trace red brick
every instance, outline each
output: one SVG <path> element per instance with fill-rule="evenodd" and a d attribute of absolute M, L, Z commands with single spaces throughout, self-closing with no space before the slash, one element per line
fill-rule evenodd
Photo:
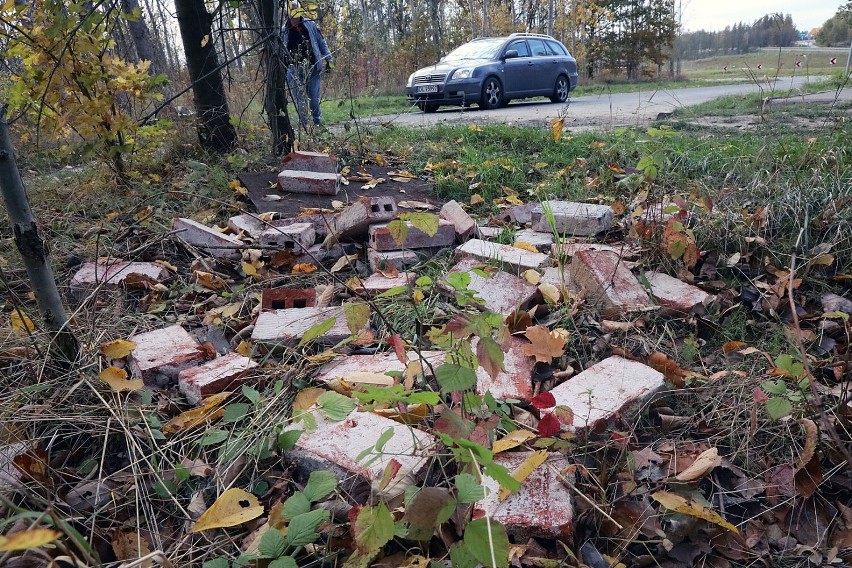
<path fill-rule="evenodd" d="M 474 236 L 477 229 L 476 223 L 457 201 L 452 200 L 446 203 L 442 208 L 440 212 L 440 217 L 445 220 L 453 224 L 458 239 L 463 242 Z"/>
<path fill-rule="evenodd" d="M 471 257 L 481 261 L 494 260 L 501 264 L 502 269 L 518 274 L 528 269 L 537 269 L 550 266 L 552 262 L 549 256 L 541 253 L 535 253 L 519 248 L 489 242 L 477 239 L 470 239 L 456 249 L 456 259 Z"/>
<path fill-rule="evenodd" d="M 271 289 L 262 289 L 261 310 L 264 311 L 284 309 L 312 307 L 316 305 L 316 288 L 299 289 L 293 288 L 275 288 Z"/>
<path fill-rule="evenodd" d="M 385 196 L 368 197 L 364 196 L 345 208 L 334 216 L 331 225 L 331 232 L 337 239 L 361 236 L 366 235 L 369 225 L 375 223 L 385 222 L 395 219 L 398 214 L 395 200 L 391 197 Z"/>
<path fill-rule="evenodd" d="M 164 387 L 175 381 L 179 372 L 186 368 L 198 365 L 205 360 L 204 352 L 199 349 L 199 344 L 188 332 L 178 325 L 138 334 L 128 338 L 137 344 L 130 356 L 130 368 L 132 375 L 143 379 L 146 385 Z"/>
<path fill-rule="evenodd" d="M 619 413 L 627 423 L 631 420 L 634 409 L 664 386 L 665 380 L 661 373 L 641 363 L 616 356 L 612 356 L 569 379 L 550 391 L 559 406 L 566 406 L 573 411 L 573 426 L 579 431 L 589 429 L 600 432 Z"/>
<path fill-rule="evenodd" d="M 333 317 L 336 321 L 329 330 L 314 341 L 324 345 L 337 343 L 351 336 L 342 306 L 331 307 L 312 307 L 275 310 L 263 312 L 258 316 L 252 336 L 252 341 L 262 343 L 282 343 L 293 346 L 297 344 L 310 328 Z"/>
<path fill-rule="evenodd" d="M 368 231 L 370 246 L 375 249 L 381 251 L 408 249 L 448 247 L 455 242 L 455 229 L 450 221 L 440 220 L 437 232 L 431 237 L 414 226 L 410 221 L 405 221 L 408 229 L 405 240 L 399 244 L 392 236 L 387 224 L 379 224 L 371 225 Z"/>
<path fill-rule="evenodd" d="M 532 210 L 532 228 L 538 231 L 549 232 L 553 229 L 544 213 L 543 205 L 548 204 L 553 214 L 555 229 L 558 233 L 565 235 L 590 236 L 609 230 L 614 224 L 614 215 L 611 206 L 562 201 L 550 201 L 538 206 Z"/>
<path fill-rule="evenodd" d="M 397 287 L 404 286 L 410 286 L 416 278 L 416 274 L 401 272 L 397 277 L 389 278 L 380 273 L 376 273 L 365 279 L 358 279 L 358 285 L 353 289 L 359 293 L 368 296 L 375 296 Z"/>
<path fill-rule="evenodd" d="M 474 267 L 482 266 L 482 262 L 472 258 L 464 258 L 450 269 L 449 273 L 466 272 L 470 277 L 470 283 L 467 289 L 477 293 L 475 294 L 485 302 L 481 306 L 485 309 L 504 315 L 508 315 L 519 309 L 526 310 L 533 304 L 538 291 L 536 286 L 519 277 L 503 271 L 497 271 L 491 278 L 486 278 L 473 271 Z M 445 292 L 452 295 L 456 291 L 442 278 L 439 282 L 440 288 Z"/>
<path fill-rule="evenodd" d="M 282 191 L 288 193 L 294 193 L 332 196 L 338 194 L 340 183 L 339 181 L 340 177 L 337 173 L 326 173 L 306 171 L 285 170 L 278 173 L 278 188 Z"/>
<path fill-rule="evenodd" d="M 283 158 L 282 165 L 282 170 L 297 170 L 330 173 L 337 173 L 337 156 L 322 153 L 303 151 L 293 151 Z"/>
<path fill-rule="evenodd" d="M 384 251 L 378 251 L 368 247 L 367 254 L 367 258 L 369 263 L 370 269 L 374 272 L 385 269 L 389 264 L 393 264 L 399 270 L 415 265 L 420 261 L 418 254 L 410 250 Z"/>
<path fill-rule="evenodd" d="M 369 412 L 353 412 L 346 420 L 335 422 L 324 418 L 320 411 L 312 410 L 317 427 L 309 432 L 299 423 L 289 425 L 284 430 L 303 430 L 294 449 L 286 452 L 286 456 L 297 465 L 302 475 L 321 469 L 334 471 L 341 483 L 341 494 L 348 495 L 356 501 L 363 502 L 372 495 L 388 500 L 398 497 L 409 487 L 422 480 L 439 446 L 438 440 L 430 434 Z M 357 458 L 361 453 L 375 447 L 378 438 L 389 428 L 394 433 L 374 460 Z M 393 460 L 400 468 L 385 487 L 381 487 L 382 476 Z"/>
<path fill-rule="evenodd" d="M 516 232 L 514 241 L 516 244 L 520 242 L 532 245 L 540 252 L 545 253 L 549 253 L 554 242 L 554 237 L 552 233 L 541 232 L 529 229 L 523 229 Z"/>
<path fill-rule="evenodd" d="M 167 279 L 170 275 L 169 271 L 159 264 L 143 262 L 129 262 L 113 258 L 103 258 L 95 262 L 85 263 L 75 274 L 70 283 L 71 292 L 78 296 L 86 294 L 99 286 L 114 288 L 122 286 L 132 287 L 136 285 L 156 284 Z"/>
<path fill-rule="evenodd" d="M 485 499 L 475 504 L 472 518 L 477 519 L 489 515 L 491 519 L 503 525 L 516 542 L 526 542 L 531 538 L 558 539 L 569 543 L 573 534 L 574 520 L 574 507 L 571 492 L 558 478 L 571 464 L 565 457 L 557 453 L 550 453 L 546 461 L 533 471 L 522 483 L 517 493 L 511 494 L 503 501 L 498 500 L 499 483 L 488 476 L 483 476 L 482 484 L 489 491 Z M 516 470 L 533 452 L 523 452 L 501 453 L 494 457 L 494 461 L 512 471 Z"/>
<path fill-rule="evenodd" d="M 700 306 L 711 296 L 698 288 L 666 274 L 657 272 L 647 272 L 643 274 L 650 285 L 652 295 L 660 305 L 677 312 L 690 313 Z"/>
<path fill-rule="evenodd" d="M 336 379 L 340 379 L 352 374 L 360 372 L 369 372 L 383 374 L 389 372 L 403 372 L 406 367 L 393 352 L 386 352 L 367 355 L 351 355 L 341 357 L 323 366 L 318 372 L 314 379 L 326 383 Z M 421 354 L 424 361 L 423 368 L 425 376 L 431 376 L 429 365 L 433 368 L 443 363 L 447 353 L 440 351 L 422 351 Z M 410 360 L 421 360 L 417 353 L 412 351 L 407 353 Z"/>
<path fill-rule="evenodd" d="M 627 312 L 648 309 L 650 305 L 650 297 L 617 253 L 606 251 L 594 251 L 586 250 L 577 252 L 571 263 L 571 280 L 574 286 L 586 291 L 588 300 L 604 309 L 604 314 L 608 317 L 616 317 Z"/>
<path fill-rule="evenodd" d="M 283 250 L 292 250 L 297 254 L 307 250 L 315 244 L 316 236 L 313 224 L 309 223 L 297 223 L 289 225 L 271 228 L 266 230 L 260 235 L 259 244 L 266 247 L 278 247 Z"/>
<path fill-rule="evenodd" d="M 177 218 L 173 220 L 172 231 L 178 231 L 177 236 L 186 243 L 204 250 L 214 257 L 237 260 L 241 258 L 241 250 L 247 247 L 243 242 L 233 236 L 224 234 L 190 219 L 182 218 Z"/>
<path fill-rule="evenodd" d="M 235 388 L 250 378 L 258 364 L 248 358 L 235 353 L 229 353 L 198 366 L 182 370 L 178 376 L 179 388 L 190 404 L 198 404 L 203 398 L 230 388 Z"/>
<path fill-rule="evenodd" d="M 515 336 L 511 337 L 508 351 L 504 353 L 504 370 L 499 373 L 496 378 L 492 378 L 481 366 L 476 369 L 477 381 L 476 392 L 483 397 L 489 391 L 496 399 L 510 399 L 529 400 L 533 397 L 532 374 L 535 359 L 523 354 L 522 347 L 530 342 Z M 474 338 L 471 343 L 471 347 L 475 350 L 478 343 L 478 338 Z"/>

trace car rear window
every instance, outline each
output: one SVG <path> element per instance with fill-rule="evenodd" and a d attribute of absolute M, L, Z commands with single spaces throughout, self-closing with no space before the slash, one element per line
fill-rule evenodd
<path fill-rule="evenodd" d="M 546 40 L 545 42 L 550 51 L 551 54 L 558 55 L 567 55 L 566 49 L 558 43 L 554 41 L 550 41 Z"/>
<path fill-rule="evenodd" d="M 527 41 L 530 47 L 533 56 L 547 56 L 548 54 L 547 48 L 543 40 L 539 39 L 528 39 Z"/>

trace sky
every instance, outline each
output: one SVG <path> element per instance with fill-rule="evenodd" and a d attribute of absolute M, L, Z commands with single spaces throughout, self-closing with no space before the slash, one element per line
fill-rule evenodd
<path fill-rule="evenodd" d="M 809 30 L 819 26 L 834 15 L 839 7 L 846 0 L 683 0 L 683 21 L 684 29 L 692 31 L 702 29 L 709 31 L 721 30 L 726 26 L 741 22 L 750 23 L 767 14 L 779 12 L 785 14 L 791 14 L 793 21 L 799 30 Z"/>

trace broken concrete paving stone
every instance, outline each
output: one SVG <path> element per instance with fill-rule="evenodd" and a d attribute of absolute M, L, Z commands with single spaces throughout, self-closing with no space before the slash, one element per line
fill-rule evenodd
<path fill-rule="evenodd" d="M 410 221 L 406 221 L 407 231 L 405 240 L 399 243 L 394 239 L 386 223 L 371 225 L 368 230 L 369 245 L 376 250 L 381 251 L 428 248 L 439 248 L 451 246 L 455 242 L 456 234 L 453 224 L 440 218 L 436 233 L 430 236 L 419 229 Z"/>
<path fill-rule="evenodd" d="M 288 193 L 334 196 L 339 192 L 340 182 L 340 176 L 336 173 L 325 173 L 308 171 L 288 170 L 284 170 L 279 173 L 277 177 L 278 189 L 283 192 Z"/>
<path fill-rule="evenodd" d="M 193 220 L 185 218 L 177 218 L 173 220 L 172 229 L 180 239 L 192 246 L 202 249 L 214 257 L 238 261 L 241 257 L 241 249 L 247 248 L 245 244 L 234 236 L 222 233 Z"/>
<path fill-rule="evenodd" d="M 181 370 L 178 376 L 178 388 L 190 404 L 196 405 L 205 397 L 227 390 L 235 388 L 250 379 L 258 364 L 251 359 L 235 353 L 230 353 L 209 361 L 201 365 Z"/>
<path fill-rule="evenodd" d="M 658 371 L 642 363 L 617 356 L 611 356 L 562 383 L 549 392 L 554 396 L 557 406 L 566 406 L 573 411 L 573 427 L 580 431 L 589 429 L 593 432 L 598 432 L 605 428 L 618 413 L 623 420 L 630 421 L 635 410 L 656 393 L 665 386 L 665 377 Z"/>
<path fill-rule="evenodd" d="M 671 311 L 684 314 L 693 312 L 710 299 L 710 295 L 699 288 L 664 273 L 648 271 L 643 274 L 649 284 L 652 296 L 661 305 Z"/>
<path fill-rule="evenodd" d="M 364 279 L 357 279 L 357 285 L 353 288 L 355 292 L 370 297 L 378 295 L 398 287 L 410 287 L 416 278 L 416 274 L 412 273 L 400 272 L 396 277 L 388 277 L 380 273 L 375 273 Z"/>
<path fill-rule="evenodd" d="M 532 210 L 532 228 L 537 231 L 550 232 L 554 230 L 561 235 L 574 236 L 592 236 L 611 229 L 614 224 L 614 214 L 611 206 L 565 201 L 547 201 L 539 205 Z M 552 228 L 544 211 L 548 206 L 551 210 L 554 224 Z"/>
<path fill-rule="evenodd" d="M 501 269 L 514 274 L 519 274 L 529 269 L 538 269 L 552 265 L 552 260 L 548 255 L 532 252 L 511 246 L 498 244 L 478 239 L 471 239 L 456 248 L 456 259 L 471 257 L 481 261 L 495 261 L 499 264 Z"/>
<path fill-rule="evenodd" d="M 205 353 L 199 349 L 199 344 L 188 332 L 179 325 L 169 327 L 142 333 L 131 336 L 129 340 L 136 343 L 136 348 L 130 353 L 129 366 L 132 376 L 141 377 L 147 386 L 165 387 L 175 382 L 180 371 L 187 368 L 201 364 L 205 359 Z"/>
<path fill-rule="evenodd" d="M 524 279 L 504 271 L 498 270 L 491 277 L 487 278 L 477 273 L 473 268 L 482 266 L 482 262 L 473 258 L 462 258 L 448 273 L 466 272 L 471 277 L 467 289 L 476 293 L 477 297 L 484 300 L 483 308 L 505 316 L 512 314 L 519 309 L 526 310 L 530 308 L 539 297 L 537 287 Z M 442 278 L 438 283 L 440 289 L 451 295 L 455 293 L 454 289 Z"/>
<path fill-rule="evenodd" d="M 114 288 L 122 286 L 132 287 L 136 285 L 143 287 L 154 285 L 166 280 L 170 277 L 170 271 L 163 266 L 155 263 L 143 262 L 130 262 L 113 258 L 103 258 L 95 262 L 87 262 L 77 271 L 71 280 L 70 285 L 71 292 L 78 297 L 87 294 L 99 286 Z"/>
<path fill-rule="evenodd" d="M 407 488 L 420 482 L 425 475 L 430 461 L 437 451 L 439 440 L 430 434 L 370 412 L 353 412 L 345 420 L 337 422 L 325 419 L 319 410 L 311 410 L 317 428 L 311 431 L 303 431 L 296 443 L 296 447 L 285 454 L 297 467 L 302 476 L 307 477 L 311 471 L 328 470 L 335 472 L 341 485 L 341 494 L 349 495 L 357 502 L 364 502 L 371 494 L 389 500 L 401 496 Z M 381 453 L 371 454 L 367 460 L 358 461 L 358 456 L 376 445 L 378 438 L 387 430 L 394 432 L 384 446 Z M 381 479 L 393 459 L 400 467 L 384 488 L 380 487 Z M 287 426 L 284 431 L 305 429 L 299 422 Z M 367 466 L 363 464 L 375 456 Z"/>
<path fill-rule="evenodd" d="M 560 480 L 560 476 L 571 464 L 563 455 L 554 452 L 548 454 L 545 462 L 535 469 L 522 483 L 517 493 L 511 494 L 503 501 L 499 500 L 500 483 L 483 474 L 482 483 L 488 492 L 485 499 L 474 504 L 473 519 L 481 518 L 486 515 L 506 528 L 507 533 L 517 542 L 525 542 L 532 538 L 558 539 L 570 543 L 574 527 L 574 506 L 571 492 Z M 519 468 L 534 452 L 506 452 L 494 456 L 495 463 L 504 466 L 511 472 Z"/>
<path fill-rule="evenodd" d="M 316 235 L 314 227 L 312 223 L 296 223 L 294 224 L 270 228 L 261 233 L 259 240 L 260 245 L 267 247 L 277 247 L 283 250 L 290 250 L 297 254 L 309 250 L 314 244 L 316 240 Z"/>
<path fill-rule="evenodd" d="M 338 169 L 338 161 L 336 156 L 331 154 L 296 150 L 291 152 L 282 159 L 282 170 L 287 170 L 308 171 L 324 173 L 337 173 Z"/>
<path fill-rule="evenodd" d="M 515 243 L 525 243 L 531 245 L 537 249 L 538 251 L 546 254 L 550 252 L 554 242 L 554 235 L 549 232 L 542 232 L 530 229 L 523 229 L 516 232 L 515 237 Z"/>
<path fill-rule="evenodd" d="M 513 336 L 510 338 L 509 349 L 504 354 L 504 370 L 498 373 L 497 378 L 492 378 L 485 369 L 480 366 L 476 369 L 477 380 L 476 391 L 480 396 L 484 396 L 486 392 L 490 392 L 494 398 L 504 400 L 508 399 L 529 400 L 533 397 L 532 373 L 535 361 L 533 357 L 527 356 L 523 351 L 523 346 L 530 343 L 524 339 Z M 475 353 L 479 338 L 474 338 L 471 342 L 471 348 Z"/>
<path fill-rule="evenodd" d="M 261 312 L 257 318 L 251 338 L 253 342 L 270 344 L 281 343 L 294 347 L 298 344 L 307 331 L 316 325 L 333 318 L 334 322 L 327 331 L 314 340 L 318 343 L 324 345 L 334 345 L 351 336 L 344 312 L 343 306 L 331 306 L 329 307 L 316 307 L 296 308 Z"/>
<path fill-rule="evenodd" d="M 571 283 L 579 289 L 585 290 L 590 301 L 603 308 L 605 316 L 610 319 L 634 311 L 643 311 L 651 308 L 651 302 L 647 292 L 617 253 L 606 251 L 582 250 L 575 255 L 571 263 Z"/>
<path fill-rule="evenodd" d="M 472 218 L 462 207 L 457 201 L 451 200 L 443 205 L 440 212 L 440 218 L 450 222 L 454 226 L 456 235 L 461 243 L 476 235 L 477 226 Z"/>

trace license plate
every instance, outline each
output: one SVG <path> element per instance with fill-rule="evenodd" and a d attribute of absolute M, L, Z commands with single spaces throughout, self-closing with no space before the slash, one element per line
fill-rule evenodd
<path fill-rule="evenodd" d="M 416 86 L 415 92 L 419 94 L 424 93 L 438 93 L 438 85 L 428 85 L 426 86 Z"/>

